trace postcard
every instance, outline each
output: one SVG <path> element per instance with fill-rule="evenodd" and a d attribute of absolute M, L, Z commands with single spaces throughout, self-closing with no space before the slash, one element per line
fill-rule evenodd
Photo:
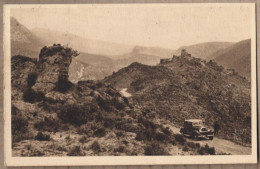
<path fill-rule="evenodd" d="M 4 4 L 4 124 L 5 161 L 8 166 L 29 166 L 138 165 L 190 164 L 214 164 L 257 163 L 257 157 L 256 56 L 255 3 L 160 3 L 156 4 L 148 3 L 122 4 Z"/>

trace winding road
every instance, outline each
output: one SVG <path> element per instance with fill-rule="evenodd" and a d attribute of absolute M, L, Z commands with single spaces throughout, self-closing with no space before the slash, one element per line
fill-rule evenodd
<path fill-rule="evenodd" d="M 237 144 L 231 141 L 215 137 L 214 138 L 213 140 L 204 139 L 202 140 L 194 140 L 187 137 L 185 137 L 187 140 L 188 141 L 196 143 L 201 143 L 199 144 L 204 145 L 208 144 L 211 147 L 215 147 L 216 151 L 216 153 L 221 154 L 219 153 L 224 153 L 229 154 L 229 153 L 233 155 L 250 155 L 251 153 L 251 147 L 248 147 Z M 176 127 L 172 125 L 166 124 L 168 125 L 164 125 L 165 127 L 169 127 L 173 133 L 178 134 L 180 134 L 180 128 Z"/>

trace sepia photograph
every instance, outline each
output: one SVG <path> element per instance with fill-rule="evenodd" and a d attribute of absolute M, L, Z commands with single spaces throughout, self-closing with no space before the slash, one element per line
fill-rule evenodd
<path fill-rule="evenodd" d="M 9 166 L 44 165 L 125 165 L 148 164 L 201 164 L 234 163 L 257 163 L 257 150 L 256 67 L 255 3 L 226 3 L 186 4 L 110 4 L 16 5 L 4 5 L 4 73 L 5 161 Z"/>

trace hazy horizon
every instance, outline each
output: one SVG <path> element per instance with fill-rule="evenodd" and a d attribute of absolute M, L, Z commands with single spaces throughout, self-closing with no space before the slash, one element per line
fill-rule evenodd
<path fill-rule="evenodd" d="M 201 43 L 212 42 L 237 42 L 251 38 L 251 6 L 228 5 L 204 6 L 193 6 L 155 5 L 129 5 L 125 4 L 119 5 L 110 5 L 91 5 L 79 6 L 75 8 L 67 6 L 66 8 L 47 8 L 41 5 L 36 9 L 31 7 L 15 8 L 11 9 L 11 16 L 15 17 L 18 21 L 30 30 L 39 28 L 67 33 L 89 39 L 135 46 L 159 47 L 173 49 L 177 49 L 182 46 L 187 46 Z"/>

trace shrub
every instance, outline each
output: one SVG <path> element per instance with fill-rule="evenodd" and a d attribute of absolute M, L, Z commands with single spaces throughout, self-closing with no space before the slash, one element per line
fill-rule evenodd
<path fill-rule="evenodd" d="M 198 153 L 201 155 L 206 155 L 210 154 L 211 155 L 215 155 L 215 148 L 213 147 L 209 147 L 209 146 L 207 143 L 206 145 L 201 147 L 198 149 Z"/>
<path fill-rule="evenodd" d="M 145 129 L 138 132 L 135 138 L 136 140 L 140 141 L 144 140 L 149 141 L 155 140 L 155 133 L 154 135 L 155 131 L 153 129 L 149 128 L 147 129 Z"/>
<path fill-rule="evenodd" d="M 211 147 L 208 149 L 208 153 L 211 155 L 215 155 L 215 147 Z"/>
<path fill-rule="evenodd" d="M 28 77 L 27 81 L 28 87 L 32 87 L 36 82 L 38 75 L 36 72 L 33 72 L 29 74 L 28 73 Z"/>
<path fill-rule="evenodd" d="M 145 147 L 145 152 L 144 154 L 149 156 L 158 155 L 169 155 L 168 151 L 166 151 L 166 150 L 163 146 L 158 143 L 154 142 L 153 142 L 149 144 Z"/>
<path fill-rule="evenodd" d="M 76 146 L 72 147 L 69 151 L 67 155 L 70 156 L 85 156 L 85 153 L 80 146 Z"/>
<path fill-rule="evenodd" d="M 51 135 L 40 132 L 38 132 L 36 136 L 35 135 L 35 140 L 44 141 L 50 141 L 50 136 Z"/>
<path fill-rule="evenodd" d="M 58 113 L 58 117 L 63 121 L 66 123 L 68 123 L 79 126 L 80 125 L 84 124 L 88 121 L 91 121 L 93 118 L 93 114 L 95 110 L 92 105 L 84 104 L 86 105 L 69 104 L 71 105 L 62 105 L 59 112 Z"/>
<path fill-rule="evenodd" d="M 125 146 L 122 146 L 122 145 L 114 149 L 114 152 L 124 153 L 126 149 L 125 150 Z"/>
<path fill-rule="evenodd" d="M 99 141 L 94 141 L 90 147 L 95 153 L 97 153 L 101 152 L 101 147 L 99 143 L 97 142 Z"/>
<path fill-rule="evenodd" d="M 19 133 L 26 133 L 28 130 L 28 120 L 24 115 L 19 112 L 20 113 L 16 113 L 16 115 L 12 114 L 12 119 L 11 123 L 12 127 L 12 135 L 15 135 Z"/>
<path fill-rule="evenodd" d="M 39 92 L 35 92 L 33 89 L 29 88 L 28 88 L 24 91 L 23 98 L 25 102 L 27 102 L 32 103 L 44 100 L 44 98 L 45 98 L 43 93 Z"/>
<path fill-rule="evenodd" d="M 28 119 L 20 112 L 14 107 L 12 107 L 12 112 L 11 125 L 12 139 L 12 143 L 18 142 L 22 140 L 28 140 L 33 139 L 33 136 L 31 132 L 29 132 L 28 127 Z"/>
<path fill-rule="evenodd" d="M 200 147 L 200 143 L 187 142 L 186 145 L 191 148 L 194 149 L 195 149 Z"/>
<path fill-rule="evenodd" d="M 100 137 L 104 137 L 106 134 L 106 129 L 103 127 L 98 129 L 94 132 L 94 136 Z"/>
<path fill-rule="evenodd" d="M 56 132 L 61 128 L 61 124 L 59 120 L 56 120 L 45 117 L 43 121 L 36 122 L 34 125 L 35 128 L 40 131 Z"/>
<path fill-rule="evenodd" d="M 79 140 L 79 142 L 83 144 L 87 142 L 88 137 L 86 136 L 82 136 Z"/>
<path fill-rule="evenodd" d="M 155 135 L 157 141 L 163 142 L 167 140 L 168 139 L 167 135 L 163 134 L 165 133 L 159 133 L 158 131 Z"/>
<path fill-rule="evenodd" d="M 37 156 L 43 156 L 46 154 L 37 148 L 30 145 L 27 145 L 27 151 L 21 153 L 21 156 L 32 156 L 30 157 Z"/>
<path fill-rule="evenodd" d="M 68 151 L 66 147 L 62 146 L 58 146 L 56 150 L 61 151 L 67 152 Z"/>
<path fill-rule="evenodd" d="M 121 125 L 120 129 L 121 129 L 127 132 L 131 132 L 136 133 L 138 130 L 139 132 L 139 127 L 135 125 L 128 123 L 123 123 L 125 124 Z"/>
<path fill-rule="evenodd" d="M 182 150 L 186 152 L 189 151 L 189 147 L 186 145 L 185 145 Z"/>
<path fill-rule="evenodd" d="M 179 143 L 183 145 L 186 141 L 186 140 L 183 135 L 177 134 L 175 136 L 175 140 L 179 142 Z"/>
<path fill-rule="evenodd" d="M 123 137 L 124 136 L 124 132 L 120 131 L 117 131 L 116 134 L 117 137 Z"/>

